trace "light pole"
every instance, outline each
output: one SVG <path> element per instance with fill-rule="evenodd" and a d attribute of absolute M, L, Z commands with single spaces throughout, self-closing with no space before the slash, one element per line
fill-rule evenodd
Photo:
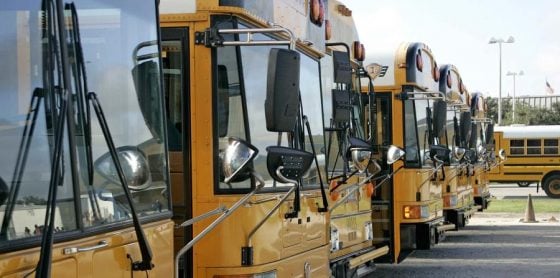
<path fill-rule="evenodd" d="M 498 125 L 501 125 L 501 106 L 501 99 L 502 91 L 501 87 L 502 81 L 502 43 L 514 43 L 515 39 L 511 36 L 506 40 L 499 38 L 497 39 L 493 37 L 489 40 L 489 44 L 499 44 L 499 87 L 498 108 Z"/>
<path fill-rule="evenodd" d="M 506 76 L 512 76 L 513 78 L 513 93 L 512 110 L 512 123 L 515 123 L 515 116 L 516 98 L 516 85 L 515 80 L 517 75 L 521 76 L 525 74 L 524 73 L 522 70 L 518 72 L 512 72 L 508 71 L 506 74 Z"/>

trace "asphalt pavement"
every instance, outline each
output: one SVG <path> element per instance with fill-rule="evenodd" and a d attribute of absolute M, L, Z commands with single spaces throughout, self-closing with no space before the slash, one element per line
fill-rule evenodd
<path fill-rule="evenodd" d="M 522 223 L 518 221 L 525 215 L 517 213 L 479 213 L 475 214 L 467 226 L 462 230 L 448 232 L 445 240 L 430 250 L 416 250 L 400 264 L 377 264 L 377 270 L 369 277 L 528 277 L 560 277 L 560 223 L 550 219 L 551 214 L 541 214 L 537 216 L 538 223 Z M 529 193 L 535 198 L 548 198 L 542 190 L 537 194 L 535 183 L 527 188 L 521 188 L 514 184 L 491 184 L 491 193 L 498 199 L 513 199 L 526 198 Z"/>

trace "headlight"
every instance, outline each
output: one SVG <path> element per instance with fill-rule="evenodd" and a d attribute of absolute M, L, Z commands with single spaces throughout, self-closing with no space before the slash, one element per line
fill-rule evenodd
<path fill-rule="evenodd" d="M 331 247 L 331 251 L 335 251 L 339 249 L 339 233 L 337 229 L 333 227 L 331 227 L 330 238 Z"/>
<path fill-rule="evenodd" d="M 413 219 L 428 218 L 429 216 L 429 207 L 424 205 L 425 206 L 419 206 L 413 205 L 415 206 L 404 206 L 403 211 L 403 217 L 406 219 Z"/>

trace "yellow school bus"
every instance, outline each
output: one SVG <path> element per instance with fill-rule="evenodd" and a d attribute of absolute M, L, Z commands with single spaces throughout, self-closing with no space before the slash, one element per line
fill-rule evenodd
<path fill-rule="evenodd" d="M 78 1 L 4 1 L 0 8 L 2 26 L 0 50 L 4 63 L 1 69 L 0 96 L 0 277 L 129 277 L 134 276 L 169 277 L 173 259 L 173 238 L 174 226 L 171 215 L 161 79 L 157 1 Z"/>
<path fill-rule="evenodd" d="M 329 277 L 331 242 L 327 168 L 327 116 L 323 116 L 325 107 L 332 107 L 331 92 L 322 88 L 323 77 L 332 76 L 332 72 L 320 73 L 325 63 L 332 63 L 332 59 L 323 57 L 330 51 L 326 46 L 326 31 L 329 25 L 325 20 L 335 13 L 324 1 L 160 1 L 160 16 L 165 93 L 167 103 L 172 202 L 175 222 L 179 225 L 175 238 L 177 274 L 192 277 Z M 304 175 L 282 180 L 281 176 L 291 174 L 275 169 L 270 159 L 275 150 L 271 145 L 310 153 L 312 158 L 310 169 Z M 258 151 L 250 165 L 251 172 L 226 181 L 223 167 L 234 136 L 255 147 L 253 152 Z M 364 227 L 355 227 L 359 240 L 345 240 L 345 244 L 362 246 Z M 340 230 L 341 238 L 351 232 Z M 294 168 L 302 163 L 285 164 Z M 359 146 L 350 152 L 361 152 Z"/>
<path fill-rule="evenodd" d="M 494 125 L 491 119 L 487 118 L 487 109 L 484 97 L 480 92 L 471 93 L 471 112 L 473 125 L 471 138 L 474 137 L 471 141 L 471 148 L 475 150 L 478 157 L 474 170 L 471 182 L 473 188 L 474 202 L 480 212 L 487 208 L 491 200 L 491 195 L 489 189 L 488 173 L 491 169 L 494 152 L 493 135 Z"/>
<path fill-rule="evenodd" d="M 447 64 L 441 66 L 440 71 L 439 88 L 440 92 L 444 93 L 446 98 L 447 109 L 445 117 L 446 127 L 439 137 L 439 142 L 450 149 L 452 155 L 443 168 L 445 174 L 443 187 L 444 211 L 445 220 L 456 225 L 457 229 L 465 226 L 468 220 L 476 210 L 473 206 L 474 201 L 473 197 L 472 178 L 473 172 L 472 168 L 476 161 L 469 161 L 470 157 L 464 157 L 464 154 L 469 147 L 470 137 L 472 134 L 470 115 L 470 96 L 466 90 L 458 70 L 454 65 Z M 434 115 L 434 121 L 437 121 L 441 115 Z"/>
<path fill-rule="evenodd" d="M 332 32 L 328 36 L 326 54 L 321 61 L 321 67 L 323 86 L 323 104 L 326 133 L 326 164 L 329 186 L 328 190 L 329 210 L 330 252 L 329 258 L 332 277 L 363 277 L 375 270 L 373 260 L 388 253 L 388 246 L 374 246 L 371 196 L 376 185 L 384 176 L 380 174 L 381 153 L 377 152 L 376 156 L 377 160 L 370 160 L 368 166 L 361 169 L 353 169 L 348 166 L 352 159 L 347 150 L 360 144 L 366 149 L 373 151 L 372 147 L 367 141 L 371 136 L 370 122 L 366 121 L 364 106 L 374 95 L 372 90 L 367 94 L 361 94 L 361 76 L 364 71 L 362 66 L 365 50 L 359 39 L 350 10 L 337 1 L 329 1 L 328 23 Z"/>
<path fill-rule="evenodd" d="M 560 172 L 559 168 L 560 162 L 559 148 L 560 132 L 560 126 L 553 126 L 498 126 L 494 128 L 494 143 L 496 149 L 504 149 L 507 159 L 489 172 L 488 179 L 493 182 L 509 182 L 518 183 L 522 186 L 527 186 L 531 183 L 538 183 L 550 198 L 560 198 Z"/>
<path fill-rule="evenodd" d="M 374 245 L 379 246 L 390 245 L 388 260 L 392 262 L 401 262 L 413 249 L 428 249 L 437 242 L 446 230 L 455 229 L 454 225 L 444 225 L 443 210 L 442 181 L 440 181 L 442 165 L 441 158 L 450 154 L 445 150 L 432 149 L 433 142 L 429 142 L 428 133 L 432 126 L 427 113 L 432 113 L 435 100 L 445 100 L 439 90 L 439 70 L 433 54 L 429 47 L 422 43 L 402 43 L 394 53 L 386 55 L 371 55 L 367 58 L 375 62 L 366 66 L 368 73 L 374 77 L 375 100 L 368 105 L 366 114 L 373 127 L 374 135 L 371 139 L 372 144 L 378 149 L 382 150 L 393 144 L 404 149 L 405 153 L 403 159 L 388 167 L 383 163 L 383 172 L 390 173 L 392 177 L 391 182 L 386 183 L 377 188 L 372 196 L 374 231 Z M 383 159 L 392 160 L 395 153 L 391 152 Z M 367 92 L 368 88 L 362 86 L 362 92 Z M 444 151 L 443 155 L 437 151 Z"/>

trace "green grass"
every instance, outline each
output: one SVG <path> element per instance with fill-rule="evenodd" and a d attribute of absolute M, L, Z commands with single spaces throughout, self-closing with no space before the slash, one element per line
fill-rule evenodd
<path fill-rule="evenodd" d="M 484 211 L 488 212 L 497 212 L 520 213 L 524 213 L 527 205 L 527 199 L 504 199 L 502 200 L 493 200 L 491 201 L 487 210 Z M 535 213 L 541 213 L 560 212 L 560 200 L 556 199 L 532 199 L 534 209 Z"/>

